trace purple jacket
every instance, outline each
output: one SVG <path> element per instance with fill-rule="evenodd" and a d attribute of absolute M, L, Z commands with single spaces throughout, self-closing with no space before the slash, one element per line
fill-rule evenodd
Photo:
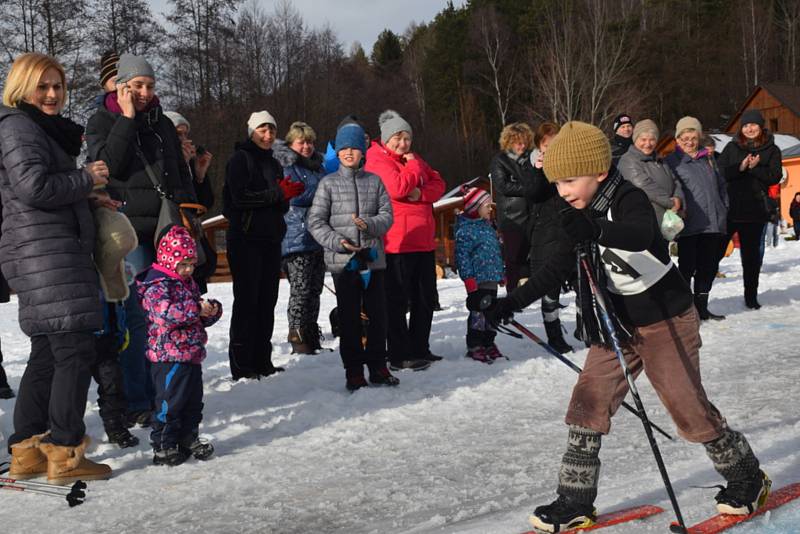
<path fill-rule="evenodd" d="M 144 310 L 148 316 L 147 322 L 148 342 L 146 357 L 153 362 L 175 362 L 199 364 L 205 359 L 207 338 L 205 328 L 214 324 L 221 317 L 222 311 L 221 304 L 216 301 L 210 301 L 218 305 L 218 313 L 211 317 L 200 317 L 200 293 L 198 287 L 192 278 L 184 279 L 175 273 L 153 263 L 151 268 L 137 278 L 137 290 Z"/>

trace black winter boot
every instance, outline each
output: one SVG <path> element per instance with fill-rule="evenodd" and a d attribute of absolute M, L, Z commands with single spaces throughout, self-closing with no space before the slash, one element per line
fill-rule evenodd
<path fill-rule="evenodd" d="M 723 315 L 718 315 L 709 311 L 708 307 L 709 293 L 699 293 L 694 296 L 694 302 L 699 316 L 701 320 L 723 320 L 727 317 Z"/>
<path fill-rule="evenodd" d="M 550 504 L 537 507 L 529 518 L 529 522 L 534 528 L 546 532 L 555 533 L 570 529 L 580 529 L 592 526 L 596 520 L 596 511 L 592 505 L 582 504 L 560 494 L 557 499 Z"/>
<path fill-rule="evenodd" d="M 158 449 L 154 450 L 153 465 L 164 465 L 172 467 L 178 466 L 186 461 L 188 457 L 178 446 L 167 449 Z"/>
<path fill-rule="evenodd" d="M 561 354 L 565 354 L 573 351 L 573 347 L 566 342 L 564 338 L 561 323 L 559 319 L 552 321 L 545 321 L 544 325 L 548 341 L 548 344 Z"/>
<path fill-rule="evenodd" d="M 369 366 L 369 383 L 377 385 L 396 386 L 400 383 L 399 379 L 392 375 L 387 368 L 385 363 L 378 364 Z"/>
<path fill-rule="evenodd" d="M 215 449 L 209 441 L 203 438 L 198 437 L 198 433 L 193 433 L 180 440 L 179 448 L 186 457 L 193 456 L 195 459 L 203 461 L 208 460 L 213 454 Z"/>
<path fill-rule="evenodd" d="M 124 420 L 103 422 L 109 443 L 115 444 L 122 449 L 137 446 L 140 442 L 139 438 L 130 433 L 126 425 Z"/>
<path fill-rule="evenodd" d="M 363 365 L 359 365 L 358 367 L 346 368 L 346 387 L 348 391 L 353 392 L 363 387 L 367 387 L 368 384 L 364 375 Z"/>
<path fill-rule="evenodd" d="M 757 310 L 761 308 L 761 306 L 757 299 L 757 287 L 745 287 L 744 297 L 747 308 Z"/>
<path fill-rule="evenodd" d="M 723 514 L 746 515 L 751 513 L 765 502 L 771 486 L 771 482 L 765 473 L 760 470 L 760 465 L 745 437 L 741 433 L 727 428 L 721 437 L 713 441 L 704 443 L 707 453 L 718 473 L 726 479 L 727 487 L 721 490 L 715 497 L 718 511 Z"/>

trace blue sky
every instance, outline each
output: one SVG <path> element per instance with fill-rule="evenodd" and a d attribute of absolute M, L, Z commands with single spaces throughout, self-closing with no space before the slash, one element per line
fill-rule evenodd
<path fill-rule="evenodd" d="M 293 5 L 302 15 L 307 25 L 311 27 L 322 27 L 328 22 L 348 51 L 352 42 L 360 41 L 368 55 L 376 38 L 383 29 L 388 28 L 396 33 L 400 34 L 413 22 L 429 22 L 446 4 L 446 0 L 293 0 Z M 167 0 L 149 0 L 154 12 L 159 13 L 167 10 Z M 268 12 L 273 10 L 276 2 L 272 0 L 258 0 L 261 6 Z M 453 0 L 456 6 L 462 6 L 466 0 Z"/>

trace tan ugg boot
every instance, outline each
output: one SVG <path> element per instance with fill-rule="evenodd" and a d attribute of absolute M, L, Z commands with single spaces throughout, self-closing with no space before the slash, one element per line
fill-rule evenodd
<path fill-rule="evenodd" d="M 112 470 L 108 465 L 96 463 L 84 457 L 86 449 L 90 443 L 90 437 L 84 436 L 80 444 L 76 446 L 61 446 L 50 443 L 42 443 L 39 448 L 47 457 L 47 467 L 48 483 L 62 485 L 72 484 L 78 480 L 103 480 L 111 477 Z"/>
<path fill-rule="evenodd" d="M 24 480 L 44 476 L 47 472 L 47 458 L 39 449 L 41 440 L 47 433 L 36 435 L 11 446 L 11 463 L 8 476 L 13 479 Z"/>

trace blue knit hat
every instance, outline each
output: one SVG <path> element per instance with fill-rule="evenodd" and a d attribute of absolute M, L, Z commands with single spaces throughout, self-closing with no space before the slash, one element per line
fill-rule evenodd
<path fill-rule="evenodd" d="M 335 149 L 337 153 L 346 148 L 351 148 L 359 150 L 364 154 L 366 151 L 366 142 L 364 129 L 359 125 L 355 123 L 348 123 L 342 125 L 337 131 L 335 142 Z"/>

